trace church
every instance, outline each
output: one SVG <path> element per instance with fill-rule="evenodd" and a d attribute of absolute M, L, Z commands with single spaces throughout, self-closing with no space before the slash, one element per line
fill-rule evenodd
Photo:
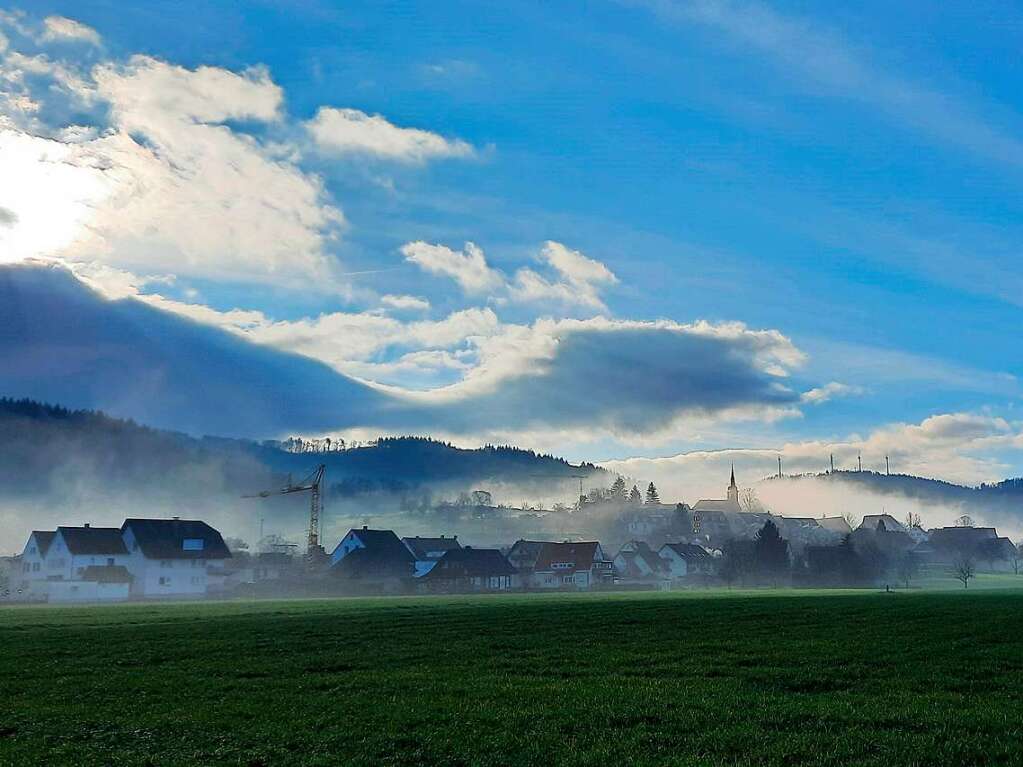
<path fill-rule="evenodd" d="M 697 513 L 704 512 L 730 512 L 737 513 L 742 511 L 739 501 L 739 490 L 736 483 L 735 474 L 733 464 L 731 472 L 730 482 L 726 492 L 727 494 L 726 499 L 706 499 L 700 500 L 693 506 L 692 510 Z"/>

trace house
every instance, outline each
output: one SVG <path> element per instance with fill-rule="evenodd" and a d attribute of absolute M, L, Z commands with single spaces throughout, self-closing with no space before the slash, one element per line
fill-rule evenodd
<path fill-rule="evenodd" d="M 847 520 L 841 516 L 828 517 L 822 516 L 817 522 L 822 529 L 828 532 L 841 536 L 845 536 L 853 531 Z"/>
<path fill-rule="evenodd" d="M 123 580 L 116 587 L 105 585 L 101 588 L 81 582 L 87 569 L 97 567 L 124 568 L 128 561 L 128 553 L 118 528 L 99 528 L 86 524 L 80 527 L 61 526 L 53 531 L 34 531 L 28 539 L 21 558 L 22 568 L 15 590 L 18 598 L 30 600 L 75 601 L 88 601 L 91 593 L 105 599 L 127 598 L 127 593 L 122 594 Z M 106 585 L 112 581 L 101 581 Z"/>
<path fill-rule="evenodd" d="M 706 549 L 696 544 L 676 543 L 668 543 L 661 547 L 657 554 L 666 562 L 669 576 L 673 580 L 680 580 L 700 576 L 708 576 L 714 574 L 714 559 Z"/>
<path fill-rule="evenodd" d="M 392 530 L 374 530 L 365 526 L 360 529 L 351 529 L 342 539 L 331 554 L 331 572 L 334 576 L 392 590 L 396 589 L 402 581 L 413 576 L 416 561 L 408 548 Z"/>
<path fill-rule="evenodd" d="M 232 557 L 219 531 L 202 521 L 174 519 L 151 519 L 129 518 L 122 524 L 121 534 L 128 553 L 127 568 L 132 575 L 131 596 L 136 598 L 203 597 L 207 594 L 210 582 L 218 578 L 224 561 Z"/>
<path fill-rule="evenodd" d="M 995 528 L 985 527 L 945 527 L 928 530 L 929 538 L 923 550 L 927 555 L 927 559 L 936 564 L 949 564 L 962 557 L 968 557 L 997 569 L 1000 566 L 1007 570 L 1015 554 L 1014 547 L 1009 538 L 999 537 Z"/>
<path fill-rule="evenodd" d="M 0 599 L 6 600 L 11 598 L 15 593 L 17 588 L 16 581 L 20 579 L 21 571 L 21 560 L 20 556 L 0 556 Z"/>
<path fill-rule="evenodd" d="M 447 537 L 443 535 L 438 538 L 432 537 L 405 537 L 401 539 L 415 559 L 415 577 L 425 575 L 447 551 L 461 548 L 456 536 Z"/>
<path fill-rule="evenodd" d="M 669 573 L 667 563 L 654 552 L 647 543 L 640 541 L 631 541 L 623 545 L 613 560 L 613 564 L 616 582 L 627 583 L 656 582 L 666 579 Z"/>
<path fill-rule="evenodd" d="M 33 531 L 27 541 L 20 557 L 20 570 L 13 575 L 12 582 L 12 592 L 15 598 L 30 601 L 45 600 L 48 594 L 47 579 L 47 566 L 46 555 L 57 531 Z"/>
<path fill-rule="evenodd" d="M 613 563 L 605 555 L 598 541 L 582 542 L 544 543 L 539 552 L 534 568 L 531 584 L 539 588 L 568 588 L 584 590 L 613 583 Z"/>
<path fill-rule="evenodd" d="M 520 539 L 513 544 L 506 557 L 509 562 L 524 579 L 533 573 L 538 558 L 542 549 L 549 542 Z"/>
<path fill-rule="evenodd" d="M 478 549 L 470 547 L 448 549 L 423 576 L 417 577 L 417 586 L 421 591 L 436 592 L 474 592 L 507 591 L 517 586 L 519 581 L 518 572 L 497 549 Z"/>
<path fill-rule="evenodd" d="M 881 514 L 865 515 L 857 529 L 860 530 L 882 530 L 888 532 L 907 532 L 906 527 L 892 516 L 886 513 Z"/>

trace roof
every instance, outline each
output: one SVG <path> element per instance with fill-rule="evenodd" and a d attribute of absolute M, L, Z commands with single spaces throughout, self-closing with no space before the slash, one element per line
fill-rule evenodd
<path fill-rule="evenodd" d="M 868 529 L 873 530 L 877 529 L 879 523 L 883 523 L 884 527 L 887 532 L 905 532 L 905 526 L 889 514 L 875 514 L 873 515 L 865 515 L 858 529 Z"/>
<path fill-rule="evenodd" d="M 597 555 L 601 553 L 599 541 L 582 542 L 544 543 L 539 553 L 534 570 L 540 572 L 554 570 L 553 564 L 569 564 L 570 567 L 557 569 L 562 570 L 586 571 L 591 569 L 595 560 L 599 561 Z"/>
<path fill-rule="evenodd" d="M 129 572 L 126 567 L 118 565 L 108 566 L 97 566 L 93 565 L 85 568 L 80 579 L 84 581 L 89 581 L 105 583 L 132 583 L 133 577 Z"/>
<path fill-rule="evenodd" d="M 666 570 L 668 565 L 645 543 L 641 542 L 630 542 L 621 549 L 615 559 L 621 558 L 625 562 L 624 575 L 636 577 L 643 574 L 635 564 L 639 559 L 646 564 L 648 569 L 654 573 Z"/>
<path fill-rule="evenodd" d="M 931 545 L 935 548 L 941 548 L 968 545 L 975 545 L 984 541 L 997 539 L 997 533 L 995 528 L 979 527 L 946 527 L 929 530 L 929 537 Z"/>
<path fill-rule="evenodd" d="M 40 555 L 45 555 L 56 534 L 56 531 L 33 531 L 32 535 L 36 540 Z"/>
<path fill-rule="evenodd" d="M 702 547 L 696 544 L 676 543 L 666 543 L 662 548 L 668 548 L 686 561 L 701 561 L 710 559 L 711 555 Z"/>
<path fill-rule="evenodd" d="M 130 529 L 144 556 L 150 559 L 223 559 L 230 558 L 231 554 L 218 531 L 203 521 L 174 519 L 149 519 L 129 518 L 122 525 L 122 531 Z M 187 540 L 202 540 L 202 545 L 193 549 L 186 549 L 183 543 Z"/>
<path fill-rule="evenodd" d="M 443 579 L 447 578 L 508 576 L 514 575 L 518 572 L 497 549 L 477 549 L 470 547 L 451 549 L 444 553 L 435 566 L 423 577 L 431 579 Z"/>
<path fill-rule="evenodd" d="M 414 556 L 392 530 L 377 530 L 365 528 L 350 530 L 342 540 L 352 535 L 362 543 L 363 547 L 352 550 L 334 564 L 331 572 L 351 578 L 390 576 L 400 577 L 413 574 Z"/>
<path fill-rule="evenodd" d="M 835 517 L 823 517 L 817 521 L 820 527 L 831 532 L 846 534 L 850 533 L 852 529 L 847 520 L 840 515 Z"/>
<path fill-rule="evenodd" d="M 76 527 L 65 527 L 61 526 L 56 529 L 61 535 L 71 555 L 94 555 L 105 556 L 124 555 L 128 553 L 120 528 L 95 528 L 90 526 Z"/>
<path fill-rule="evenodd" d="M 723 512 L 740 512 L 741 508 L 738 502 L 728 499 L 700 499 L 692 508 L 693 511 L 700 512 L 710 512 L 714 511 Z"/>
<path fill-rule="evenodd" d="M 451 537 L 415 537 L 403 537 L 401 540 L 417 560 L 437 558 L 449 550 L 462 548 L 457 540 L 457 536 Z M 442 552 L 432 556 L 436 552 Z"/>

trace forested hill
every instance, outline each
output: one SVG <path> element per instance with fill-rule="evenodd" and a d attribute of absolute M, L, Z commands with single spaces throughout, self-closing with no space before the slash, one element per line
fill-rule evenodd
<path fill-rule="evenodd" d="M 396 491 L 440 483 L 511 482 L 541 485 L 577 477 L 603 474 L 604 470 L 590 464 L 574 465 L 560 458 L 506 446 L 462 449 L 424 437 L 390 437 L 365 445 L 338 450 L 308 449 L 310 444 L 295 440 L 284 442 L 261 442 L 213 437 L 195 438 L 179 433 L 154 429 L 92 411 L 75 411 L 27 400 L 0 399 L 0 495 L 32 496 L 48 491 L 88 486 L 94 495 L 101 495 L 104 485 L 115 491 L 135 486 L 164 495 L 195 495 L 210 492 L 251 492 L 278 482 L 284 473 L 301 474 L 322 463 L 326 465 L 328 482 L 346 492 L 381 490 Z"/>
<path fill-rule="evenodd" d="M 871 471 L 837 471 L 768 479 L 772 482 L 785 482 L 797 484 L 807 482 L 836 482 L 851 486 L 856 489 L 883 495 L 894 495 L 919 501 L 923 503 L 963 506 L 964 510 L 974 509 L 980 511 L 995 509 L 1018 512 L 1023 505 L 1023 478 L 1012 478 L 996 483 L 984 484 L 974 487 L 959 485 L 941 480 L 901 474 L 889 475 Z"/>

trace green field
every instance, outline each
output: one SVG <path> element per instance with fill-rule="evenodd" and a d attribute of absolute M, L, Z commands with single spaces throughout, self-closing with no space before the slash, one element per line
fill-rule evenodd
<path fill-rule="evenodd" d="M 1023 591 L 972 589 L 965 593 L 785 592 L 408 598 L 67 608 L 0 608 L 0 764 L 458 765 L 579 764 L 911 764 L 926 765 L 1023 763 Z"/>

